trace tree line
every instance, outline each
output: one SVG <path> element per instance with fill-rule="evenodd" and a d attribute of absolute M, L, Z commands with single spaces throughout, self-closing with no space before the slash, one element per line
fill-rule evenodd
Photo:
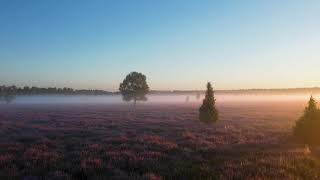
<path fill-rule="evenodd" d="M 71 88 L 63 87 L 65 88 L 47 87 L 49 88 L 32 87 L 24 86 L 26 87 L 6 86 L 2 85 L 1 87 L 0 85 L 0 96 L 11 95 L 42 95 L 55 94 L 60 95 L 58 94 L 67 95 L 102 95 L 113 94 L 112 92 L 101 90 L 76 90 Z"/>

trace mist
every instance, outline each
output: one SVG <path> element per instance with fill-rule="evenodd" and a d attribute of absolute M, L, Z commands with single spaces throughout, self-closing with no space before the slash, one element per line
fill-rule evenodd
<path fill-rule="evenodd" d="M 108 105 L 117 104 L 130 104 L 130 102 L 123 101 L 121 95 L 100 95 L 96 96 L 92 95 L 35 95 L 33 96 L 17 96 L 10 104 L 30 105 L 33 104 L 110 104 Z M 232 94 L 218 94 L 215 96 L 217 104 L 226 103 L 235 103 L 266 102 L 307 102 L 310 97 L 310 94 L 304 94 L 272 95 L 266 95 L 261 94 L 257 95 L 247 94 L 236 95 Z M 200 104 L 205 95 L 201 95 L 198 99 L 195 94 L 185 94 L 181 95 L 147 95 L 148 101 L 139 101 L 138 104 L 196 104 Z M 319 94 L 315 94 L 314 97 L 319 99 L 320 95 Z M 0 102 L 1 104 L 5 104 L 4 102 Z"/>

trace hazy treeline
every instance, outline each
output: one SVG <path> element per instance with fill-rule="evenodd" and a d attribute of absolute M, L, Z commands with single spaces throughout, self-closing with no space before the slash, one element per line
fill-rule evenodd
<path fill-rule="evenodd" d="M 49 88 L 32 87 L 24 86 L 26 87 L 6 86 L 0 86 L 0 95 L 46 95 L 51 94 L 74 95 L 104 95 L 113 94 L 112 92 L 101 90 L 76 90 L 71 88 L 63 87 L 65 88 L 47 87 Z"/>
<path fill-rule="evenodd" d="M 233 94 L 272 94 L 311 94 L 319 94 L 320 92 L 320 88 L 318 87 L 312 87 L 308 88 L 288 88 L 270 89 L 249 89 L 231 90 L 217 90 L 216 93 Z"/>
<path fill-rule="evenodd" d="M 117 94 L 120 92 L 113 92 L 101 90 L 78 90 L 66 87 L 62 88 L 51 87 L 45 88 L 24 86 L 26 87 L 6 86 L 2 85 L 0 88 L 0 95 L 10 94 L 21 95 L 40 95 L 44 94 L 45 95 L 52 94 L 75 95 L 106 95 Z M 301 93 L 308 94 L 320 94 L 320 88 L 316 87 L 312 88 L 300 88 L 278 89 L 251 89 L 229 90 L 216 90 L 215 93 L 220 94 L 252 94 L 256 95 L 261 94 L 297 94 Z M 154 90 L 150 90 L 149 94 L 172 95 L 172 94 L 179 95 L 188 95 L 193 93 L 197 94 L 205 94 L 204 90 L 199 91 L 195 90 L 178 90 L 166 91 L 162 90 L 160 91 Z"/>
<path fill-rule="evenodd" d="M 267 94 L 273 95 L 280 94 L 320 94 L 320 88 L 318 87 L 313 87 L 311 88 L 293 88 L 273 89 L 245 89 L 225 90 L 215 90 L 215 93 L 220 94 L 236 94 L 234 95 L 241 94 L 254 94 L 252 95 Z M 171 91 L 150 91 L 151 94 L 169 94 L 167 95 L 174 94 L 180 94 L 182 95 L 194 93 L 198 93 L 205 94 L 205 91 L 203 90 L 199 91 L 195 90 L 173 90 Z"/>

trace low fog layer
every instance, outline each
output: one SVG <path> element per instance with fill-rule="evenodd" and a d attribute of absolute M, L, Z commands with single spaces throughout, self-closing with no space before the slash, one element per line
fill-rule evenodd
<path fill-rule="evenodd" d="M 17 96 L 10 104 L 129 104 L 129 102 L 122 101 L 121 95 L 105 95 L 101 96 L 79 95 L 70 96 L 58 95 L 47 95 L 45 96 L 38 95 L 34 96 Z M 238 95 L 222 94 L 218 94 L 214 97 L 216 97 L 217 103 L 232 102 L 264 102 L 289 101 L 303 101 L 307 102 L 311 94 L 278 95 Z M 203 95 L 199 98 L 194 94 L 187 94 L 183 95 L 148 95 L 148 101 L 144 102 L 137 102 L 143 104 L 176 104 L 186 104 L 190 103 L 191 104 L 200 103 L 204 97 Z M 314 97 L 318 99 L 320 95 L 314 95 Z M 2 101 L 1 104 L 5 104 Z"/>

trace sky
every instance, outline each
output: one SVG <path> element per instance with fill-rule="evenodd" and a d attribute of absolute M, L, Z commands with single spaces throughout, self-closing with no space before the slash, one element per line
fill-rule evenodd
<path fill-rule="evenodd" d="M 205 89 L 206 82 L 211 81 L 216 89 L 284 88 L 299 87 L 315 87 L 320 85 L 320 0 L 163 0 L 27 0 L 0 0 L 0 84 L 21 86 L 60 87 L 69 87 L 79 89 L 101 89 L 114 91 L 118 89 L 120 83 L 129 72 L 136 71 L 146 74 L 149 87 L 154 90 L 196 90 Z"/>

